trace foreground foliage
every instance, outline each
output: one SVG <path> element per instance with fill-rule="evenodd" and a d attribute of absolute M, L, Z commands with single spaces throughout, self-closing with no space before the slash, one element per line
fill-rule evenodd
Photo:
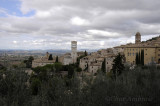
<path fill-rule="evenodd" d="M 90 76 L 84 74 L 80 75 L 77 73 L 74 74 L 74 77 L 70 78 L 66 77 L 63 78 L 56 75 L 52 75 L 44 74 L 45 80 L 41 79 L 38 77 L 31 81 L 31 85 L 28 87 L 26 83 L 28 79 L 30 79 L 28 75 L 21 70 L 11 70 L 0 73 L 0 102 L 2 106 L 46 106 L 77 106 L 82 105 L 82 106 L 86 105 L 93 106 L 107 106 L 105 105 L 112 106 L 140 106 L 150 106 L 150 105 L 154 106 L 160 104 L 160 70 L 157 69 L 156 66 L 153 65 L 143 69 L 141 67 L 137 67 L 131 71 L 126 67 L 122 74 L 117 77 L 116 80 L 108 76 L 102 72 L 98 73 L 96 77 Z M 2 77 L 5 72 L 6 77 L 5 79 Z M 32 92 L 38 90 L 38 92 Z M 37 88 L 33 87 L 36 86 Z"/>

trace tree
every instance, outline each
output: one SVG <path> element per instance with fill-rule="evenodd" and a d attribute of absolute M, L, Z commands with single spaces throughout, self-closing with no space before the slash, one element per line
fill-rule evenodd
<path fill-rule="evenodd" d="M 82 70 L 83 69 L 79 67 L 75 70 L 78 72 L 81 72 Z"/>
<path fill-rule="evenodd" d="M 88 54 L 85 49 L 85 56 L 89 55 Z"/>
<path fill-rule="evenodd" d="M 39 79 L 35 78 L 33 80 L 32 78 L 31 87 L 32 93 L 33 95 L 37 95 L 39 90 L 40 86 L 41 83 Z"/>
<path fill-rule="evenodd" d="M 68 76 L 69 80 L 70 79 L 73 77 L 74 73 L 74 67 L 71 65 L 69 65 Z"/>
<path fill-rule="evenodd" d="M 32 66 L 32 61 L 34 60 L 33 56 L 31 56 L 27 59 L 29 60 L 26 60 L 22 61 L 26 64 L 26 68 L 31 68 Z"/>
<path fill-rule="evenodd" d="M 140 52 L 139 50 L 138 59 L 138 64 L 141 64 L 141 59 Z"/>
<path fill-rule="evenodd" d="M 56 56 L 56 64 L 58 61 L 58 56 Z"/>
<path fill-rule="evenodd" d="M 30 56 L 28 59 L 28 61 L 32 63 L 33 59 L 34 60 L 33 56 Z"/>
<path fill-rule="evenodd" d="M 48 60 L 53 60 L 52 54 L 50 54 Z"/>
<path fill-rule="evenodd" d="M 141 65 L 144 66 L 144 50 L 141 50 Z"/>
<path fill-rule="evenodd" d="M 60 63 L 54 63 L 54 66 L 56 70 L 56 72 L 58 72 L 62 70 L 62 64 Z"/>
<path fill-rule="evenodd" d="M 144 63 L 144 50 L 140 50 L 142 51 L 138 53 L 136 53 L 136 65 L 142 65 L 143 67 Z"/>
<path fill-rule="evenodd" d="M 113 61 L 112 69 L 114 77 L 116 78 L 116 76 L 120 75 L 124 69 L 125 68 L 123 62 L 122 64 L 123 58 L 122 54 L 121 56 L 120 54 L 120 52 L 115 58 Z"/>
<path fill-rule="evenodd" d="M 104 72 L 105 74 L 106 70 L 106 59 L 103 60 L 105 61 L 103 61 L 101 69 L 103 73 Z"/>
<path fill-rule="evenodd" d="M 138 61 L 139 57 L 138 59 L 138 53 L 136 53 L 136 65 L 140 64 L 139 63 L 139 59 Z"/>

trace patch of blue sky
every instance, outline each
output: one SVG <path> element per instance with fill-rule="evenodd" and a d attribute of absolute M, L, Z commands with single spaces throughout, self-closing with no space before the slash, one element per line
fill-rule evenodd
<path fill-rule="evenodd" d="M 0 17 L 7 17 L 5 13 L 0 13 Z"/>
<path fill-rule="evenodd" d="M 0 13 L 0 17 L 7 17 L 7 15 L 8 13 L 8 15 L 12 15 L 20 17 L 29 17 L 34 15 L 35 13 L 35 11 L 33 10 L 27 13 L 28 14 L 23 14 L 20 9 L 21 3 L 19 0 L 0 0 L 0 9 L 4 9 L 6 12 L 7 14 L 3 13 L 1 11 Z"/>

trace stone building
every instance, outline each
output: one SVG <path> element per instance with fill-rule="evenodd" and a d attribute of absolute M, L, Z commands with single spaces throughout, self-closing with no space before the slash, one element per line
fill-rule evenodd
<path fill-rule="evenodd" d="M 109 48 L 107 49 L 102 49 L 96 52 L 91 53 L 91 55 L 89 55 L 80 59 L 80 65 L 79 65 L 82 69 L 83 70 L 87 71 L 94 74 L 95 73 L 97 73 L 97 70 L 101 69 L 103 61 L 104 61 L 105 58 L 106 60 L 106 64 L 105 62 L 106 66 L 106 69 L 108 73 L 112 67 L 112 63 L 114 58 L 116 55 L 114 51 L 114 48 Z"/>
<path fill-rule="evenodd" d="M 99 63 L 93 63 L 91 64 L 90 64 L 89 68 L 89 72 L 93 74 L 97 73 L 98 70 L 101 69 L 101 65 L 103 64 Z"/>
<path fill-rule="evenodd" d="M 126 60 L 127 63 L 134 64 L 136 63 L 136 53 L 141 53 L 141 50 L 144 50 L 144 64 L 150 64 L 152 62 L 159 64 L 160 62 L 160 36 L 156 37 L 153 38 L 146 41 L 142 41 L 141 43 L 141 35 L 138 31 L 135 36 L 135 43 L 130 43 L 128 44 L 115 47 L 117 49 L 123 49 L 124 51 L 124 53 Z"/>
<path fill-rule="evenodd" d="M 44 66 L 48 64 L 54 64 L 55 62 L 55 58 L 52 59 L 54 60 L 48 60 L 49 56 L 49 53 L 47 51 L 46 56 L 42 57 L 38 59 L 33 60 L 32 63 L 32 68 L 34 68 L 40 66 Z"/>
<path fill-rule="evenodd" d="M 77 41 L 71 41 L 71 53 L 67 53 L 60 57 L 60 61 L 63 65 L 67 65 L 72 64 L 77 62 L 77 58 L 84 55 L 84 52 L 77 52 Z"/>

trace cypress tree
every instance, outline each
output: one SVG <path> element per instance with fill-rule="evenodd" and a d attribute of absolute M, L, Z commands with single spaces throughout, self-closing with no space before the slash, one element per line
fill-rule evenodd
<path fill-rule="evenodd" d="M 103 60 L 105 61 L 103 61 L 101 69 L 103 73 L 104 72 L 105 74 L 106 70 L 106 66 L 105 62 L 106 64 L 106 59 Z"/>
<path fill-rule="evenodd" d="M 141 59 L 140 52 L 139 50 L 138 59 L 138 64 L 141 64 Z"/>
<path fill-rule="evenodd" d="M 144 50 L 141 50 L 141 65 L 144 65 Z"/>
<path fill-rule="evenodd" d="M 88 53 L 87 53 L 85 49 L 85 55 L 86 57 Z"/>
<path fill-rule="evenodd" d="M 113 61 L 112 69 L 114 77 L 116 80 L 116 76 L 121 74 L 125 67 L 124 66 L 123 61 L 122 63 L 123 57 L 121 54 L 120 56 L 120 52 Z"/>
<path fill-rule="evenodd" d="M 136 53 L 136 65 L 140 64 L 138 62 L 138 53 Z"/>
<path fill-rule="evenodd" d="M 50 54 L 48 60 L 53 60 L 52 54 Z"/>
<path fill-rule="evenodd" d="M 58 61 L 58 56 L 56 56 L 56 64 Z"/>

